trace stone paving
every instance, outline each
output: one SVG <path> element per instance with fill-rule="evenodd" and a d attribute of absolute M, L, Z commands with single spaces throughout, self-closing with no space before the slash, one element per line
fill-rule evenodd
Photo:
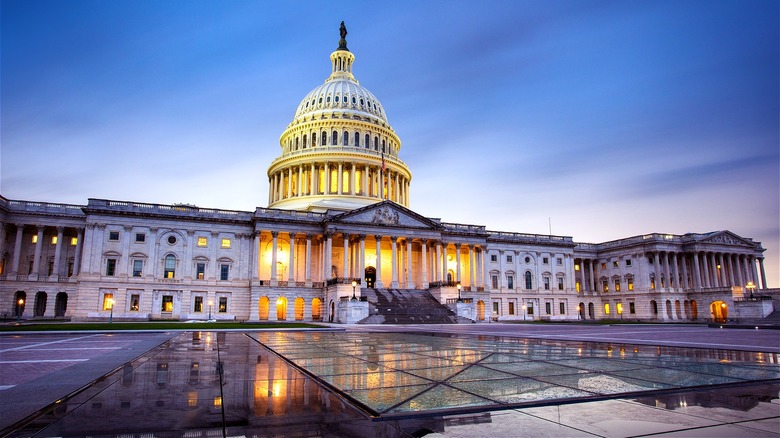
<path fill-rule="evenodd" d="M 258 344 L 256 338 L 269 339 L 267 333 L 205 332 L 95 334 L 91 333 L 0 335 L 0 376 L 4 385 L 0 392 L 0 436 L 162 435 L 167 436 L 314 436 L 396 437 L 411 436 L 644 436 L 780 436 L 780 379 L 764 379 L 757 383 L 747 381 L 738 362 L 759 357 L 774 370 L 778 361 L 778 331 L 722 330 L 691 326 L 548 326 L 505 324 L 485 324 L 464 326 L 404 327 L 360 327 L 327 334 L 335 346 L 343 345 L 353 352 L 356 341 L 372 337 L 381 341 L 384 331 L 455 333 L 471 349 L 479 339 L 495 341 L 494 335 L 505 336 L 501 342 L 539 344 L 541 338 L 574 339 L 559 346 L 613 338 L 613 351 L 651 351 L 646 346 L 654 342 L 677 352 L 683 344 L 697 345 L 714 337 L 719 345 L 740 345 L 725 354 L 723 349 L 695 350 L 695 355 L 716 357 L 713 366 L 739 381 L 714 387 L 703 381 L 690 386 L 668 372 L 639 375 L 636 368 L 625 376 L 646 382 L 661 379 L 667 390 L 659 392 L 635 392 L 591 401 L 587 397 L 486 409 L 436 412 L 421 410 L 376 418 L 379 410 L 352 403 L 349 399 L 371 401 L 376 395 L 351 385 L 356 379 L 341 379 L 325 368 L 292 366 L 292 362 L 323 357 L 302 344 L 287 343 L 296 350 L 284 358 Z M 445 363 L 453 357 L 435 357 L 441 349 L 432 348 L 415 361 L 422 369 L 402 360 L 372 361 L 423 380 L 433 377 L 418 370 L 447 373 Z M 484 398 L 516 397 L 519 393 L 508 385 L 482 385 L 481 379 L 464 377 L 445 384 Z M 483 370 L 518 377 L 516 372 L 574 389 L 574 384 L 527 369 L 500 369 L 484 363 Z M 388 334 L 383 347 L 385 353 L 402 343 L 392 337 L 421 335 Z M 424 406 L 411 395 L 397 406 Z M 40 414 L 23 425 L 17 421 L 47 406 Z M 546 362 L 551 366 L 571 368 L 558 359 Z M 363 380 L 368 382 L 374 374 L 369 368 Z M 436 398 L 451 403 L 456 397 Z M 372 383 L 381 389 L 386 386 L 379 381 Z"/>

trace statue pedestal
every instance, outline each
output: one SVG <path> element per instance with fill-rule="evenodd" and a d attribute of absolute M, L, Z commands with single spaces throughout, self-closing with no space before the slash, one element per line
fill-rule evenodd
<path fill-rule="evenodd" d="M 340 301 L 337 305 L 337 321 L 334 322 L 345 324 L 354 324 L 363 319 L 367 318 L 369 315 L 369 303 L 366 301 L 355 301 L 349 300 L 347 301 Z"/>

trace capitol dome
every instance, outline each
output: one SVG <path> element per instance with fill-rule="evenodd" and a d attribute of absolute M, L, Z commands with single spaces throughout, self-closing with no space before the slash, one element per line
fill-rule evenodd
<path fill-rule="evenodd" d="M 303 211 L 350 210 L 387 199 L 408 207 L 411 173 L 405 163 L 397 157 L 402 143 L 388 122 L 384 108 L 376 97 L 359 83 L 352 72 L 355 57 L 346 47 L 346 29 L 342 24 L 339 48 L 330 55 L 332 66 L 331 75 L 303 98 L 296 110 L 292 121 L 280 137 L 282 155 L 273 161 L 268 170 L 269 184 L 269 207 Z"/>

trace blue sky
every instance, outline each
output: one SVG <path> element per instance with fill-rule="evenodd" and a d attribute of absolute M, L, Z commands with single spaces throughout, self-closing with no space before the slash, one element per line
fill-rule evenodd
<path fill-rule="evenodd" d="M 280 152 L 278 141 L 301 99 L 330 75 L 329 54 L 337 47 L 339 22 L 346 22 L 356 78 L 379 98 L 402 141 L 401 157 L 412 169 L 411 209 L 450 222 L 486 225 L 488 229 L 547 234 L 569 235 L 581 242 L 599 242 L 653 232 L 682 234 L 727 229 L 764 243 L 770 286 L 780 287 L 780 8 L 777 1 L 639 1 L 429 1 L 361 2 L 1 0 L 1 23 L 0 192 L 6 198 L 84 204 L 88 197 L 163 203 L 185 202 L 207 207 L 248 210 L 267 205 L 267 166 Z"/>

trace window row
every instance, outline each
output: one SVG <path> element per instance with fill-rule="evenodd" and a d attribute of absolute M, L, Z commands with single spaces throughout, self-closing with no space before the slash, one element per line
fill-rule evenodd
<path fill-rule="evenodd" d="M 336 94 L 332 96 L 330 94 L 326 96 L 320 95 L 319 97 L 313 96 L 310 101 L 307 101 L 304 106 L 304 110 L 315 107 L 317 105 L 330 104 L 331 102 L 345 106 L 349 106 L 351 101 L 351 106 L 356 107 L 358 106 L 363 109 L 381 114 L 381 105 L 377 105 L 376 101 L 365 99 L 362 97 Z"/>
<path fill-rule="evenodd" d="M 208 238 L 204 236 L 197 236 L 196 246 L 204 248 L 208 247 Z M 120 239 L 120 231 L 109 231 L 108 236 L 108 241 L 113 242 L 118 242 Z M 220 241 L 220 247 L 224 249 L 230 249 L 232 246 L 232 240 L 229 238 L 222 238 Z M 134 243 L 146 243 L 146 234 L 142 233 L 134 233 Z M 168 244 L 174 245 L 179 241 L 176 235 L 169 235 L 166 240 Z M 71 243 L 72 245 L 76 245 L 77 241 L 74 236 Z M 56 244 L 56 235 L 53 239 L 52 244 Z M 37 242 L 37 236 L 34 236 L 33 243 Z"/>
<path fill-rule="evenodd" d="M 173 312 L 174 304 L 174 299 L 173 295 L 162 295 L 160 303 L 160 312 L 165 313 Z M 114 297 L 114 293 L 103 293 L 102 311 L 112 311 L 115 303 Z M 133 312 L 140 311 L 140 307 L 141 294 L 131 294 L 129 298 L 128 307 L 128 311 Z M 193 306 L 192 310 L 195 314 L 204 312 L 204 295 L 197 295 L 193 297 Z M 218 296 L 217 306 L 214 310 L 218 313 L 227 313 L 228 309 L 228 296 Z M 208 301 L 208 311 L 211 313 L 214 302 L 211 300 Z"/>
<path fill-rule="evenodd" d="M 529 270 L 523 275 L 524 289 L 529 290 L 534 289 L 533 280 L 533 275 Z M 544 274 L 542 277 L 543 290 L 551 290 L 552 284 L 552 277 L 548 274 Z M 555 277 L 555 287 L 560 291 L 565 290 L 565 278 L 562 274 Z M 499 277 L 498 273 L 491 272 L 491 285 L 493 290 L 500 289 Z M 506 274 L 506 280 L 507 289 L 515 289 L 515 279 L 513 274 Z"/>
<path fill-rule="evenodd" d="M 76 237 L 70 237 L 69 240 L 70 246 L 76 246 L 78 242 L 78 238 Z M 31 243 L 33 244 L 37 244 L 38 242 L 38 235 L 34 233 L 31 237 Z M 58 241 L 58 236 L 51 236 L 50 243 L 52 245 L 57 245 Z"/>
<path fill-rule="evenodd" d="M 362 147 L 385 153 L 397 154 L 397 149 L 391 140 L 389 145 L 387 139 L 367 134 L 362 135 L 356 131 L 352 135 L 345 129 L 340 136 L 338 131 L 333 130 L 329 136 L 327 131 L 322 131 L 319 135 L 313 132 L 310 136 L 306 134 L 288 139 L 285 146 L 286 152 L 296 151 L 310 147 L 325 146 L 345 146 Z"/>
<path fill-rule="evenodd" d="M 170 279 L 176 278 L 177 266 L 177 258 L 173 255 L 169 254 L 164 258 L 163 269 L 163 278 Z M 108 277 L 112 277 L 117 275 L 117 268 L 118 258 L 114 257 L 108 257 L 105 261 L 105 266 L 104 275 Z M 142 277 L 144 272 L 145 259 L 132 259 L 132 277 Z M 205 279 L 207 262 L 203 261 L 197 261 L 194 265 L 194 278 L 200 280 Z M 219 263 L 219 281 L 229 281 L 230 263 Z"/>
<path fill-rule="evenodd" d="M 498 262 L 498 254 L 490 254 L 490 262 Z M 554 259 L 557 266 L 563 266 L 563 258 L 558 257 Z M 513 255 L 505 255 L 505 259 L 507 263 L 513 263 Z M 550 264 L 549 257 L 542 257 L 542 264 Z M 527 264 L 531 263 L 532 259 L 530 256 L 526 256 L 523 260 Z"/>

